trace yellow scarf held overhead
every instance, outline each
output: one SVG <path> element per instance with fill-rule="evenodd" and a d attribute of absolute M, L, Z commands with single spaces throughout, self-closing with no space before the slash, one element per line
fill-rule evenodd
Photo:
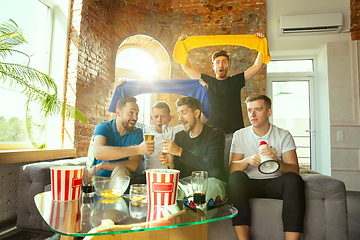
<path fill-rule="evenodd" d="M 266 38 L 260 38 L 255 35 L 208 35 L 204 36 L 193 36 L 187 37 L 184 41 L 178 40 L 174 48 L 173 57 L 179 64 L 184 65 L 188 56 L 189 51 L 195 48 L 207 46 L 224 45 L 232 45 L 243 46 L 248 48 L 257 50 L 258 52 L 263 54 L 263 61 L 266 65 L 271 59 L 269 53 L 268 46 Z"/>

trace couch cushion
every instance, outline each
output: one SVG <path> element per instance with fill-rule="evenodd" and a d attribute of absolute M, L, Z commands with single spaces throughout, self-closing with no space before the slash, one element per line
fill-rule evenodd
<path fill-rule="evenodd" d="M 41 162 L 33 163 L 25 165 L 20 168 L 19 177 L 18 201 L 17 228 L 44 230 L 50 231 L 49 227 L 46 224 L 42 219 L 35 205 L 34 200 L 34 196 L 39 193 L 44 192 L 44 186 L 49 185 L 50 183 L 50 172 L 49 168 L 52 166 L 67 165 L 85 165 L 89 159 L 86 157 L 82 158 L 70 159 L 65 159 L 46 162 Z"/>

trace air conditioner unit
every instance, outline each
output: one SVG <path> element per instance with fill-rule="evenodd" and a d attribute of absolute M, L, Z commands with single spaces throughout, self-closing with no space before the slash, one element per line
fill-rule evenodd
<path fill-rule="evenodd" d="M 298 15 L 284 16 L 280 16 L 280 21 L 279 25 L 280 29 L 279 35 L 289 35 L 312 34 L 322 34 L 339 33 L 342 28 L 342 12 L 336 12 L 334 13 L 311 14 L 305 15 Z"/>

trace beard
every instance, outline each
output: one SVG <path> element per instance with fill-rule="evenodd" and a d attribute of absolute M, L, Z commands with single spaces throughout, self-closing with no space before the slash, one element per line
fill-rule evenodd
<path fill-rule="evenodd" d="M 189 132 L 193 130 L 196 124 L 196 117 L 194 117 L 192 123 L 192 125 L 188 120 L 187 125 L 188 123 L 187 129 L 184 128 L 185 133 L 186 132 Z"/>
<path fill-rule="evenodd" d="M 135 126 L 133 126 L 129 124 L 131 122 L 129 121 L 125 122 L 123 122 L 121 123 L 124 128 L 129 132 L 131 132 L 135 130 Z"/>

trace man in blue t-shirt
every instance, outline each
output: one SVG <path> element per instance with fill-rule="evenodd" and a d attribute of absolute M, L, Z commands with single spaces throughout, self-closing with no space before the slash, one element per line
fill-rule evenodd
<path fill-rule="evenodd" d="M 116 109 L 116 118 L 112 120 L 104 122 L 100 122 L 95 128 L 94 133 L 94 138 L 93 149 L 94 157 L 93 166 L 90 171 L 90 174 L 96 172 L 102 176 L 109 177 L 129 175 L 133 179 L 133 172 L 137 171 L 139 164 L 142 155 L 148 154 L 154 152 L 154 141 L 143 141 L 143 133 L 140 128 L 134 127 L 138 119 L 139 108 L 134 97 L 124 97 L 117 102 Z"/>

